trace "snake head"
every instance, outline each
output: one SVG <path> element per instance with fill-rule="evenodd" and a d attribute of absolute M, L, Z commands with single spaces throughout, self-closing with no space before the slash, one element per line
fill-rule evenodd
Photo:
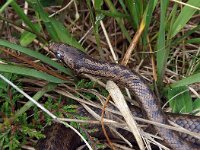
<path fill-rule="evenodd" d="M 51 43 L 50 46 L 50 48 L 54 53 L 58 59 L 66 64 L 67 66 L 76 71 L 81 67 L 82 63 L 81 63 L 83 58 L 85 54 L 79 50 L 70 46 L 66 45 L 68 44 L 55 43 Z"/>

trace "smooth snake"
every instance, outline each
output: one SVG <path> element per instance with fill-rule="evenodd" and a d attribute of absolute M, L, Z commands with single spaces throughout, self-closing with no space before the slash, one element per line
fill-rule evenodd
<path fill-rule="evenodd" d="M 50 48 L 56 55 L 59 60 L 60 60 L 66 65 L 79 74 L 84 73 L 112 80 L 117 83 L 126 87 L 131 91 L 136 98 L 139 104 L 143 110 L 143 116 L 148 119 L 156 122 L 169 125 L 169 119 L 191 131 L 198 133 L 200 133 L 200 117 L 193 116 L 189 115 L 166 115 L 163 111 L 158 100 L 155 96 L 142 77 L 138 73 L 134 72 L 123 66 L 117 64 L 100 61 L 93 58 L 84 53 L 77 49 L 72 47 L 65 44 L 57 43 L 52 43 Z M 158 133 L 163 140 L 165 145 L 170 148 L 174 150 L 196 150 L 200 149 L 200 144 L 199 140 L 185 134 L 180 134 L 175 131 L 165 128 L 154 126 L 155 131 Z"/>

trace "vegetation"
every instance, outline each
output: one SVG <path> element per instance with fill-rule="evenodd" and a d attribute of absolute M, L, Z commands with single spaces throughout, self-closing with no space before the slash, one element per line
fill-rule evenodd
<path fill-rule="evenodd" d="M 196 0 L 189 0 L 184 2 L 173 0 L 112 0 L 99 0 L 91 1 L 71 0 L 70 2 L 65 0 L 28 0 L 24 1 L 9 0 L 5 1 L 1 1 L 0 14 L 0 28 L 1 32 L 0 47 L 0 74 L 10 80 L 28 94 L 35 100 L 42 104 L 54 115 L 46 114 L 44 110 L 35 105 L 10 85 L 5 82 L 1 76 L 0 83 L 0 149 L 28 149 L 28 146 L 34 146 L 37 140 L 44 136 L 41 132 L 43 128 L 46 124 L 50 124 L 54 116 L 65 118 L 80 119 L 76 113 L 76 108 L 78 103 L 91 103 L 105 100 L 108 94 L 104 88 L 96 82 L 86 78 L 82 80 L 70 70 L 54 59 L 55 57 L 48 48 L 49 42 L 61 42 L 66 43 L 79 49 L 86 52 L 96 58 L 112 62 L 117 61 L 125 65 L 131 69 L 135 68 L 144 78 L 148 80 L 149 84 L 155 91 L 159 91 L 159 96 L 165 105 L 164 109 L 170 108 L 171 112 L 182 113 L 198 113 L 200 106 L 199 84 L 200 80 L 200 26 L 199 22 L 200 14 L 200 1 Z M 72 123 L 73 126 L 79 128 L 85 128 L 81 125 Z M 88 137 L 84 136 L 92 143 Z"/>

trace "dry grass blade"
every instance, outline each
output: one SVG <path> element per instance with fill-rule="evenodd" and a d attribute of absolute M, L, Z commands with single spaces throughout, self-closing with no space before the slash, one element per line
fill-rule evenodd
<path fill-rule="evenodd" d="M 135 120 L 133 119 L 132 114 L 125 100 L 123 95 L 117 85 L 113 82 L 112 81 L 108 81 L 107 84 L 106 88 L 109 92 L 111 96 L 117 107 L 122 114 L 122 115 L 124 118 L 128 126 L 136 139 L 137 142 L 141 150 L 143 150 L 145 149 L 143 141 L 139 132 L 140 129 L 139 129 Z"/>
<path fill-rule="evenodd" d="M 131 42 L 129 47 L 128 48 L 123 59 L 121 63 L 123 65 L 127 65 L 128 62 L 131 57 L 131 55 L 133 51 L 136 46 L 137 42 L 138 44 L 139 39 L 143 32 L 145 25 L 144 20 L 142 20 L 142 21 L 139 28 L 136 33 Z"/>

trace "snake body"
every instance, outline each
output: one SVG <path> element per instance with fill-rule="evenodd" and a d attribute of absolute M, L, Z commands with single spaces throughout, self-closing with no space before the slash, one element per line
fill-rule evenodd
<path fill-rule="evenodd" d="M 130 70 L 123 66 L 112 63 L 102 62 L 104 61 L 99 61 L 90 57 L 84 53 L 77 49 L 67 45 L 58 43 L 51 44 L 50 49 L 56 54 L 57 58 L 64 62 L 65 64 L 79 74 L 84 73 L 105 78 L 110 79 L 119 84 L 126 86 L 130 90 L 131 90 L 138 101 L 141 107 L 143 108 L 145 116 L 150 120 L 160 123 L 169 125 L 168 118 L 162 110 L 158 100 L 140 75 L 135 72 Z M 190 142 L 183 140 L 178 133 L 169 129 L 156 126 L 154 126 L 155 131 L 158 133 L 163 140 L 166 146 L 167 146 L 174 150 L 195 150 L 200 149 L 200 147 Z M 199 119 L 197 124 L 200 124 Z"/>

